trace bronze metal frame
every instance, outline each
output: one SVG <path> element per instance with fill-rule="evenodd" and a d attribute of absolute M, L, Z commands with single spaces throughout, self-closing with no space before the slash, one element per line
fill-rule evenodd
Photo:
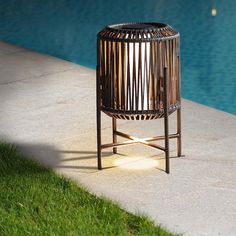
<path fill-rule="evenodd" d="M 143 144 L 161 150 L 165 152 L 166 166 L 166 173 L 170 173 L 169 148 L 169 139 L 177 138 L 177 155 L 181 157 L 181 107 L 180 84 L 180 74 L 179 43 L 179 34 L 169 26 L 161 23 L 132 23 L 109 26 L 98 33 L 97 44 L 97 107 L 97 144 L 98 170 L 102 169 L 101 156 L 102 149 L 113 147 L 113 153 L 117 153 L 117 147 L 132 144 Z M 127 134 L 117 131 L 117 119 L 140 120 L 156 119 L 164 117 L 164 135 L 139 139 Z M 112 143 L 106 144 L 101 144 L 101 111 L 112 117 Z M 177 110 L 177 132 L 174 134 L 169 134 L 169 115 Z M 152 142 L 152 141 L 165 140 L 165 147 L 152 143 Z M 129 139 L 123 142 L 117 142 L 117 136 Z M 134 52 L 135 48 L 135 44 L 138 44 L 138 53 Z M 133 49 L 132 56 L 130 49 L 132 43 Z M 132 78 L 129 70 L 133 70 Z M 140 48 L 146 43 L 143 50 Z M 146 44 L 150 47 L 148 52 Z M 140 60 L 144 57 L 144 63 Z M 130 58 L 133 57 L 133 62 Z"/>

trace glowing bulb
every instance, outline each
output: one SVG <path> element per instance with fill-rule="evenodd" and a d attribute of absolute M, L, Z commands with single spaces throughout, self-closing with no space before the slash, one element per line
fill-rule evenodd
<path fill-rule="evenodd" d="M 134 73 L 137 78 L 139 74 L 139 61 L 141 61 L 141 75 L 140 75 L 143 79 L 145 82 L 147 74 L 146 74 L 144 69 L 149 68 L 150 54 L 150 43 L 146 43 L 142 42 L 141 44 L 137 43 L 133 43 L 129 45 L 129 55 L 131 55 L 129 59 L 129 65 L 128 62 L 128 58 L 126 53 L 126 68 L 130 67 L 129 68 L 130 74 L 130 81 L 131 91 L 133 86 L 133 81 Z M 143 92 L 144 97 L 143 102 L 144 100 L 143 109 L 146 110 L 148 109 L 147 98 L 147 94 L 148 94 L 147 90 L 147 86 L 144 86 L 143 91 L 144 89 L 144 94 Z M 140 98 L 138 104 L 138 109 L 142 110 L 142 103 Z M 139 91 L 139 96 L 137 97 L 141 98 L 142 96 L 142 92 L 140 88 Z M 145 56 L 146 58 L 146 66 L 145 63 Z M 141 55 L 141 60 L 140 60 L 139 56 Z M 128 106 L 130 105 L 128 102 Z"/>
<path fill-rule="evenodd" d="M 217 15 L 217 11 L 216 8 L 212 8 L 211 10 L 211 14 L 212 16 L 216 16 Z"/>

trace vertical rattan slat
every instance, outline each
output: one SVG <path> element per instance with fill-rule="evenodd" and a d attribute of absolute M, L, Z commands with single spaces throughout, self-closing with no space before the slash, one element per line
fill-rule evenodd
<path fill-rule="evenodd" d="M 127 43 L 127 92 L 126 109 L 128 109 L 128 111 L 131 107 L 132 100 L 131 99 L 131 90 L 130 75 L 130 58 L 129 47 L 129 43 Z"/>
<path fill-rule="evenodd" d="M 133 43 L 133 60 L 132 65 L 133 63 L 132 69 L 133 67 L 132 82 L 132 106 L 131 110 L 135 110 L 135 103 L 136 99 L 135 101 L 136 87 L 136 62 L 135 64 L 136 60 L 135 45 L 135 43 Z"/>

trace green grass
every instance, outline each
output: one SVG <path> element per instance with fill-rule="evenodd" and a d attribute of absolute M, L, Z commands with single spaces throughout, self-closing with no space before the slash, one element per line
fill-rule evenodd
<path fill-rule="evenodd" d="M 20 236 L 33 235 L 37 236 L 56 235 L 120 235 L 159 235 L 163 236 L 172 235 L 145 217 L 127 213 L 115 204 L 103 198 L 99 198 L 89 193 L 71 181 L 63 177 L 58 176 L 52 171 L 26 158 L 18 151 L 16 147 L 4 143 L 0 143 L 0 236 Z"/>

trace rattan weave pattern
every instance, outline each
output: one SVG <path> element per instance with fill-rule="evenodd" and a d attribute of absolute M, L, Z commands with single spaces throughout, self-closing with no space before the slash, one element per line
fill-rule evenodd
<path fill-rule="evenodd" d="M 169 80 L 168 90 L 169 102 L 168 110 L 170 114 L 180 107 L 180 63 L 179 52 L 180 48 L 179 33 L 168 25 L 161 23 L 127 23 L 108 26 L 98 33 L 98 71 L 100 80 L 101 98 L 101 109 L 107 114 L 118 119 L 131 119 L 133 120 L 154 119 L 163 117 L 164 111 L 163 107 L 164 91 L 163 87 L 164 83 L 164 68 L 167 68 Z"/>

